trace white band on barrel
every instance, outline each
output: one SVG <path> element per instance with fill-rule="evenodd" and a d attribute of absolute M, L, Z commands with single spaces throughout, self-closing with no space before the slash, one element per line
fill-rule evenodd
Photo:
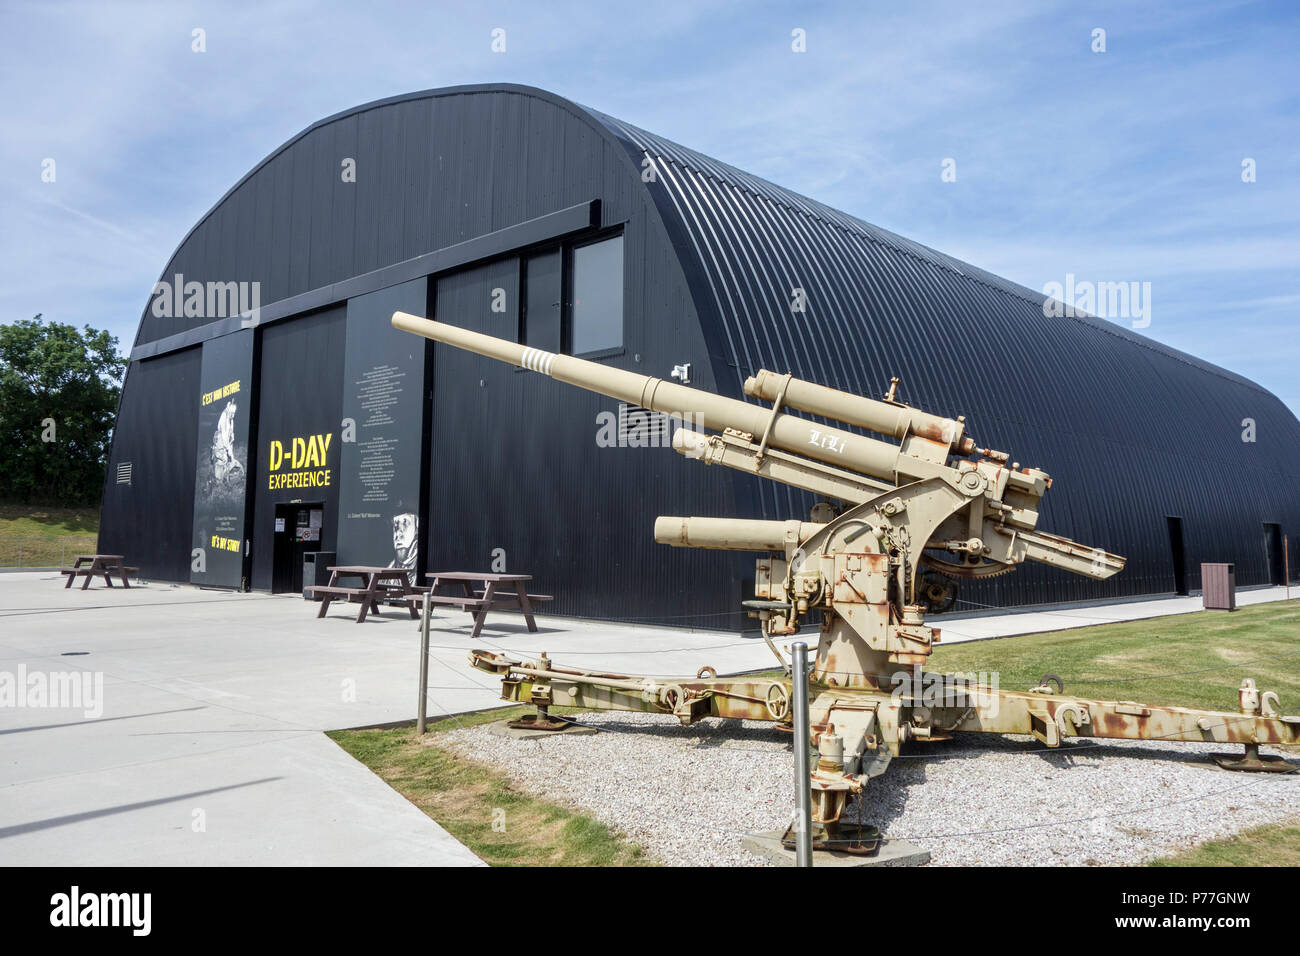
<path fill-rule="evenodd" d="M 526 348 L 523 353 L 521 363 L 524 367 L 550 376 L 550 368 L 556 354 L 533 348 Z"/>

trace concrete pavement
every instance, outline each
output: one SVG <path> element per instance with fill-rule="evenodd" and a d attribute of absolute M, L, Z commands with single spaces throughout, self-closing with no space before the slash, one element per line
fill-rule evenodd
<path fill-rule="evenodd" d="M 238 594 L 153 583 L 130 589 L 63 589 L 59 574 L 0 573 L 0 677 L 70 673 L 88 676 L 90 695 L 76 707 L 48 707 L 29 699 L 0 706 L 0 864 L 344 864 L 474 865 L 481 862 L 435 823 L 322 735 L 323 730 L 413 719 L 416 709 L 419 645 L 416 624 L 399 608 L 356 625 L 355 606 L 335 606 L 325 620 L 315 619 L 317 606 L 290 595 Z M 726 671 L 758 667 L 771 657 L 760 641 L 730 635 L 618 627 L 540 618 L 541 632 L 530 635 L 517 615 L 501 614 L 476 641 L 468 638 L 467 614 L 437 612 L 429 672 L 430 716 L 500 705 L 496 682 L 465 662 L 470 646 L 487 646 L 534 654 L 542 649 L 591 666 L 653 672 L 694 672 L 704 661 Z M 94 680 L 102 680 L 102 697 L 93 694 Z"/>
<path fill-rule="evenodd" d="M 292 595 L 238 594 L 153 583 L 130 589 L 65 590 L 57 573 L 0 573 L 0 684 L 19 675 L 84 674 L 90 694 L 75 707 L 43 707 L 36 700 L 0 701 L 0 864 L 131 864 L 332 864 L 479 865 L 481 861 L 322 734 L 322 730 L 410 720 L 415 714 L 419 632 L 404 611 L 390 609 L 358 626 L 354 606 L 336 606 L 324 621 L 314 617 L 317 606 Z M 542 631 L 530 635 L 517 615 L 497 614 L 474 642 L 464 613 L 439 610 L 434 623 L 429 678 L 431 716 L 499 705 L 496 681 L 466 664 L 466 650 L 477 645 L 530 657 L 545 649 L 557 661 L 595 669 L 648 674 L 692 674 L 705 663 L 724 673 L 768 667 L 776 663 L 758 637 L 538 617 Z M 938 618 L 946 643 L 1196 610 L 1200 598 L 1171 598 L 1105 606 Z M 1239 593 L 1242 605 L 1282 598 L 1282 588 Z"/>
<path fill-rule="evenodd" d="M 941 642 L 945 644 L 1012 636 L 1202 611 L 1201 595 L 1179 597 L 1172 596 L 1107 604 L 1084 604 L 1043 608 L 1031 608 L 1009 612 L 998 609 L 986 609 L 960 613 L 951 613 L 931 619 L 941 630 Z M 1287 600 L 1288 592 L 1291 598 L 1300 599 L 1300 587 L 1266 587 L 1237 591 L 1237 607 Z"/>

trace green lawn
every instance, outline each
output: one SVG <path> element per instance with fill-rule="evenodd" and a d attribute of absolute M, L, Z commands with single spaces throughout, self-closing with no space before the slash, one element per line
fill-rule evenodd
<path fill-rule="evenodd" d="M 1275 867 L 1300 867 L 1300 825 L 1275 825 L 1248 830 L 1225 839 L 1211 841 L 1193 849 L 1152 862 L 1151 866 L 1172 867 L 1266 866 Z"/>
<path fill-rule="evenodd" d="M 1237 711 L 1237 689 L 1243 677 L 1253 677 L 1259 689 L 1277 691 L 1284 713 L 1300 713 L 1300 601 L 1254 605 L 1230 613 L 1207 611 L 1129 622 L 1082 627 L 1070 630 L 936 647 L 928 669 L 956 672 L 997 672 L 1002 689 L 1028 689 L 1048 671 L 1064 678 L 1067 694 L 1104 699 L 1131 699 L 1149 703 Z M 1087 608 L 1072 613 L 1088 615 Z M 942 627 L 942 617 L 933 620 Z"/>
<path fill-rule="evenodd" d="M 96 549 L 99 515 L 97 508 L 61 508 L 37 506 L 0 505 L 0 567 L 29 566 L 56 566 L 69 562 L 77 553 L 92 552 Z"/>
<path fill-rule="evenodd" d="M 429 733 L 422 739 L 410 728 L 330 732 L 330 737 L 443 827 L 478 856 L 493 865 L 544 866 L 634 866 L 651 864 L 640 848 L 594 818 L 521 791 L 497 770 L 463 757 L 437 743 L 442 732 L 531 713 L 531 707 L 514 707 L 445 719 L 428 725 Z M 565 713 L 565 708 L 554 708 L 553 713 Z"/>

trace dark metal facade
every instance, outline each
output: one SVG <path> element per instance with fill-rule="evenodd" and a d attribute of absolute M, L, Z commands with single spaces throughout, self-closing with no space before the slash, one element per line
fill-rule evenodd
<path fill-rule="evenodd" d="M 520 259 L 580 239 L 620 233 L 624 249 L 624 349 L 599 360 L 664 377 L 674 364 L 691 361 L 697 386 L 739 396 L 743 377 L 762 366 L 874 396 L 900 374 L 904 400 L 945 415 L 965 414 L 975 437 L 1055 476 L 1041 527 L 1129 556 L 1129 567 L 1105 586 L 1030 568 L 963 591 L 968 601 L 999 605 L 1169 592 L 1174 586 L 1167 516 L 1181 517 L 1190 588 L 1201 560 L 1235 562 L 1240 585 L 1268 582 L 1265 524 L 1300 533 L 1300 424 L 1280 402 L 1253 383 L 1101 320 L 1043 318 L 1042 296 L 554 95 L 520 86 L 436 90 L 366 105 L 316 123 L 255 168 L 193 228 L 163 271 L 164 280 L 259 282 L 263 309 L 278 321 L 262 328 L 259 396 L 311 410 L 315 430 L 339 409 L 339 360 L 320 351 L 343 341 L 341 326 L 296 315 L 339 305 L 373 285 L 377 271 L 429 263 L 429 301 L 438 317 L 509 337 L 519 331 Z M 750 557 L 667 549 L 651 542 L 656 514 L 801 516 L 807 496 L 680 459 L 670 449 L 596 448 L 597 415 L 612 402 L 478 357 L 437 349 L 430 357 L 427 494 L 422 522 L 424 566 L 486 568 L 500 552 L 509 568 L 532 571 L 561 614 L 730 628 L 753 571 Z M 228 317 L 161 318 L 145 309 L 127 378 L 104 498 L 101 549 L 125 554 L 154 578 L 186 580 L 196 441 L 190 399 L 171 400 L 194 377 L 202 339 L 238 325 Z M 265 506 L 251 517 L 253 585 L 265 586 Z M 145 462 L 130 489 L 114 484 L 115 464 L 132 457 Z M 481 308 L 495 288 L 507 289 L 505 313 Z M 1255 419 L 1257 442 L 1241 442 L 1242 419 Z M 312 328 L 331 331 L 315 346 L 300 340 Z M 795 288 L 804 290 L 806 312 L 790 311 Z M 355 183 L 339 175 L 347 159 L 355 161 Z M 593 217 L 566 212 L 595 202 Z M 152 508 L 157 521 L 146 529 L 139 518 Z"/>
<path fill-rule="evenodd" d="M 970 606 L 1023 604 L 1172 592 L 1175 578 L 1168 517 L 1181 518 L 1187 588 L 1198 589 L 1201 562 L 1235 561 L 1240 586 L 1280 582 L 1279 531 L 1287 536 L 1294 567 L 1300 528 L 1300 422 L 1277 398 L 1251 381 L 1101 319 L 1044 317 L 1045 296 L 602 114 L 601 119 L 639 162 L 652 161 L 657 181 L 649 186 L 683 260 L 723 387 L 737 395 L 744 378 L 761 366 L 878 398 L 894 374 L 902 377 L 904 401 L 942 415 L 964 414 L 976 439 L 1054 475 L 1039 527 L 1128 556 L 1126 571 L 1105 584 L 1032 566 L 962 591 Z M 762 481 L 749 487 L 763 516 L 787 517 L 803 511 L 805 496 Z M 806 312 L 790 309 L 795 288 L 803 290 Z M 1254 442 L 1242 441 L 1248 419 L 1254 422 Z"/>

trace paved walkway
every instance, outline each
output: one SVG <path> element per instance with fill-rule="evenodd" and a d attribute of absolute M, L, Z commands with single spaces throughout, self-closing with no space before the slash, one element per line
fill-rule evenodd
<path fill-rule="evenodd" d="M 1203 607 L 1201 595 L 1189 597 L 1168 597 L 1109 604 L 1087 604 L 1028 609 L 1014 612 L 1000 612 L 996 609 L 963 613 L 951 613 L 932 618 L 931 622 L 941 628 L 941 642 L 945 644 L 1019 635 L 1201 611 Z M 1282 586 L 1237 591 L 1237 607 L 1285 600 L 1289 593 Z M 1300 587 L 1293 586 L 1289 591 L 1291 599 L 1300 599 Z"/>
<path fill-rule="evenodd" d="M 0 689 L 20 675 L 70 673 L 102 676 L 102 698 L 71 709 L 0 704 L 0 861 L 10 864 L 340 864 L 479 865 L 481 861 L 322 734 L 324 730 L 412 719 L 416 705 L 418 631 L 404 611 L 391 610 L 360 625 L 343 609 L 321 621 L 300 597 L 234 594 L 155 584 L 129 590 L 64 590 L 57 573 L 0 573 Z M 470 646 L 490 647 L 529 657 L 544 649 L 562 663 L 631 673 L 692 674 L 705 663 L 723 673 L 768 667 L 775 663 L 761 639 L 732 634 L 647 628 L 540 617 L 536 635 L 510 614 L 495 614 L 478 640 L 470 641 L 467 614 L 438 611 L 430 665 L 430 714 L 453 713 L 499 705 L 496 681 L 465 663 Z M 1198 597 L 1094 607 L 938 620 L 949 642 L 1196 610 Z M 1241 604 L 1282 598 L 1282 589 L 1239 593 Z"/>

